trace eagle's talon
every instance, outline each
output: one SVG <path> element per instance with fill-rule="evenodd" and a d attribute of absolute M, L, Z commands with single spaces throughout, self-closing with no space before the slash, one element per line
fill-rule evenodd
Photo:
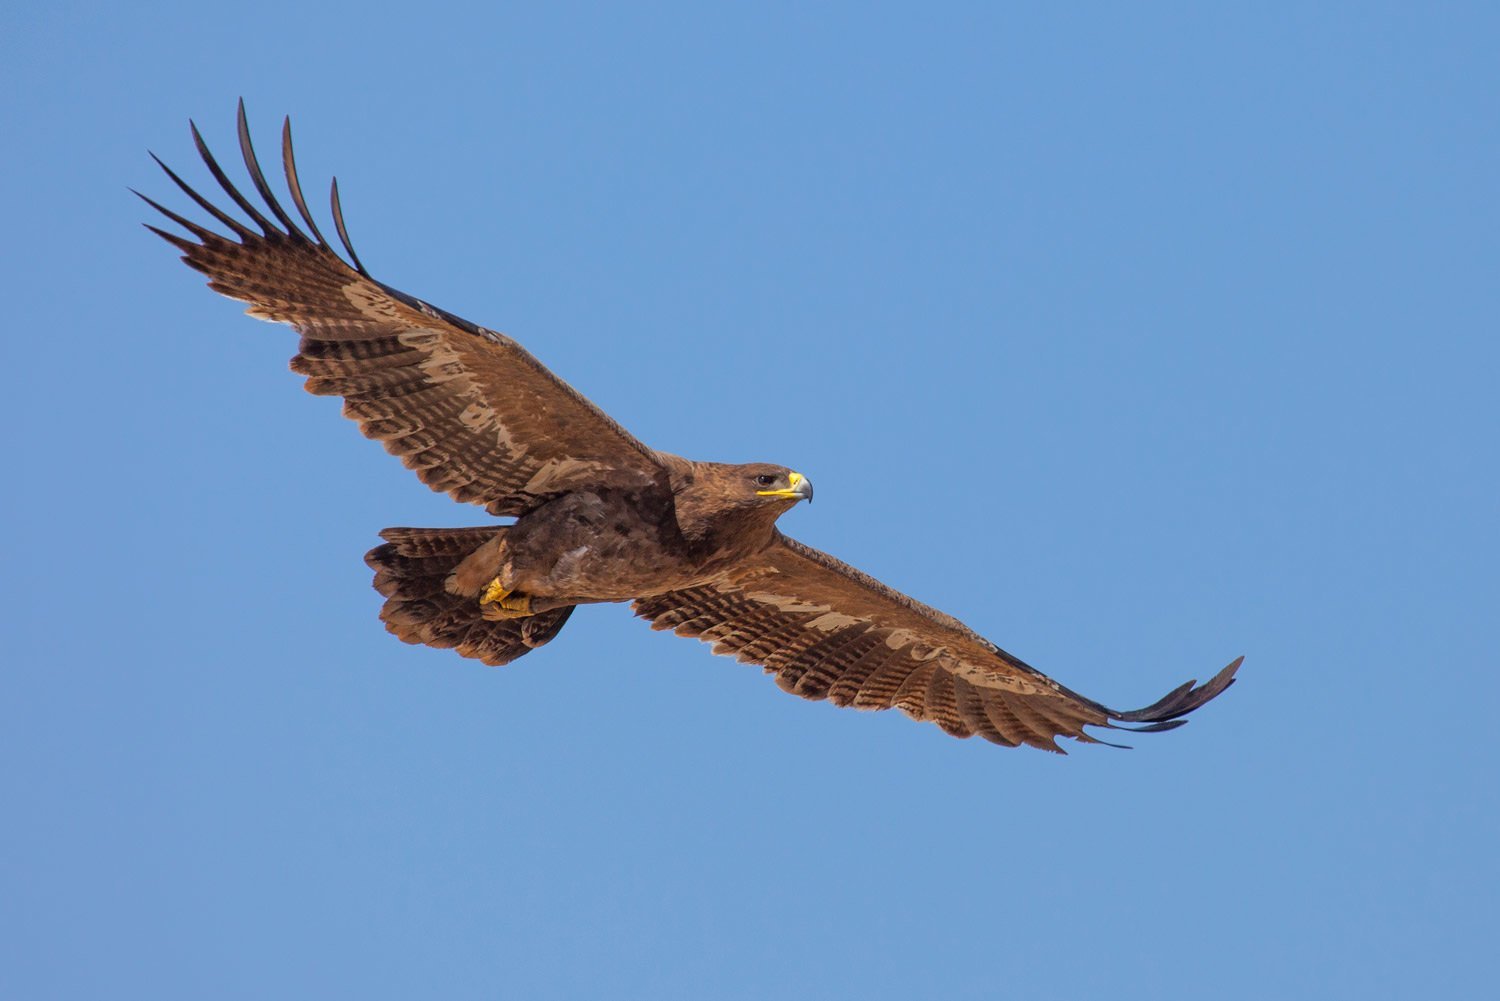
<path fill-rule="evenodd" d="M 481 607 L 481 618 L 490 621 L 502 621 L 528 618 L 535 614 L 530 611 L 530 598 L 519 598 L 507 603 L 495 603 Z"/>
<path fill-rule="evenodd" d="M 487 584 L 479 600 L 481 606 L 501 602 L 511 593 L 502 586 L 500 579 L 496 577 Z"/>
<path fill-rule="evenodd" d="M 503 620 L 532 616 L 532 596 L 504 589 L 497 577 L 489 583 L 480 599 L 483 617 L 488 620 Z"/>

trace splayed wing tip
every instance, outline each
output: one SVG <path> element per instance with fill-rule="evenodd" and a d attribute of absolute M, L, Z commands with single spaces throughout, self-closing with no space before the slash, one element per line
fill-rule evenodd
<path fill-rule="evenodd" d="M 1110 719 L 1115 722 L 1155 724 L 1146 728 L 1120 728 L 1135 729 L 1139 732 L 1156 732 L 1182 725 L 1186 720 L 1180 719 L 1211 701 L 1230 687 L 1236 679 L 1235 674 L 1245 658 L 1241 655 L 1201 686 L 1191 681 L 1177 687 L 1155 703 L 1141 709 L 1123 712 L 1109 711 Z"/>
<path fill-rule="evenodd" d="M 190 132 L 197 152 L 217 184 L 239 209 L 259 227 L 259 232 L 203 196 L 152 151 L 147 153 L 174 184 L 198 206 L 231 232 L 243 244 L 258 241 L 285 242 L 316 247 L 336 258 L 338 254 L 323 235 L 306 203 L 292 150 L 290 118 L 284 119 L 281 140 L 281 161 L 294 213 L 286 208 L 270 184 L 253 148 L 244 102 L 242 98 L 238 103 L 236 124 L 239 149 L 253 187 L 274 221 L 236 186 L 211 151 L 195 121 L 189 120 Z M 134 192 L 155 209 L 188 231 L 205 244 L 215 241 L 228 242 L 228 237 L 191 221 L 138 192 Z M 341 240 L 353 261 L 352 266 L 362 277 L 371 278 L 370 274 L 354 253 L 343 220 L 335 182 L 332 199 L 335 221 Z M 307 232 L 299 225 L 298 215 Z"/>
<path fill-rule="evenodd" d="M 260 228 L 265 239 L 272 240 L 285 236 L 231 181 L 210 150 L 195 123 L 190 121 L 190 128 L 196 149 L 205 165 L 221 188 L 250 219 Z"/>

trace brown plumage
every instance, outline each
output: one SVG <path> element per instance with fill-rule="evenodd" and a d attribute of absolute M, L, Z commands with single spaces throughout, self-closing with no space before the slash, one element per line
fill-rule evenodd
<path fill-rule="evenodd" d="M 250 315 L 291 325 L 302 337 L 291 365 L 312 393 L 343 396 L 345 413 L 432 488 L 514 523 L 457 529 L 392 528 L 366 557 L 385 602 L 380 616 L 396 637 L 502 665 L 553 639 L 578 604 L 627 600 L 654 627 L 712 642 L 714 651 L 762 666 L 786 692 L 866 709 L 898 708 L 953 735 L 1058 751 L 1057 736 L 1095 742 L 1084 727 L 1165 730 L 1233 684 L 1238 659 L 1201 687 L 1190 681 L 1145 709 L 1118 712 L 1070 691 L 945 615 L 887 587 L 843 563 L 784 536 L 774 527 L 779 516 L 812 493 L 809 481 L 783 466 L 694 462 L 646 447 L 506 336 L 470 323 L 373 279 L 350 246 L 335 183 L 330 194 L 334 223 L 348 263 L 325 240 L 305 202 L 293 159 L 289 122 L 282 131 L 282 163 L 290 198 L 305 232 L 273 193 L 255 156 L 241 103 L 238 122 L 241 154 L 263 209 L 234 187 L 193 127 L 193 140 L 211 175 L 253 226 L 214 205 L 157 160 L 182 191 L 232 234 L 226 237 L 145 198 L 195 239 L 149 227 L 183 252 L 185 263 L 209 276 L 211 289 L 249 304 Z"/>

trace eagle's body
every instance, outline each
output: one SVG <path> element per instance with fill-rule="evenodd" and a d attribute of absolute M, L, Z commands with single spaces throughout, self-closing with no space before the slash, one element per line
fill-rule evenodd
<path fill-rule="evenodd" d="M 797 501 L 781 497 L 770 503 L 754 489 L 754 476 L 781 476 L 780 467 L 693 462 L 674 456 L 661 455 L 669 469 L 659 482 L 649 486 L 582 489 L 560 494 L 521 516 L 511 527 L 502 528 L 458 567 L 449 590 L 477 598 L 486 583 L 497 578 L 503 589 L 533 596 L 533 608 L 633 600 L 720 581 L 733 569 L 773 543 L 775 519 Z"/>
<path fill-rule="evenodd" d="M 515 522 L 455 529 L 392 528 L 366 557 L 385 602 L 380 615 L 392 633 L 408 642 L 448 648 L 491 664 L 506 664 L 553 639 L 578 604 L 627 601 L 655 627 L 714 642 L 714 650 L 763 666 L 782 688 L 801 696 L 869 709 L 899 708 L 954 735 L 1055 750 L 1058 735 L 1094 742 L 1083 728 L 1136 723 L 1144 730 L 1169 729 L 1232 684 L 1238 659 L 1201 687 L 1189 681 L 1149 707 L 1122 713 L 1074 693 L 947 616 L 776 530 L 777 518 L 813 492 L 806 478 L 780 465 L 693 462 L 643 445 L 509 338 L 377 282 L 365 269 L 349 243 L 334 185 L 333 218 L 352 267 L 325 241 L 303 199 L 286 128 L 281 157 L 291 198 L 306 234 L 273 194 L 252 151 L 242 105 L 238 124 L 241 151 L 254 186 L 272 219 L 234 187 L 193 128 L 198 150 L 215 179 L 254 227 L 206 200 L 162 164 L 174 183 L 235 236 L 228 238 L 146 199 L 196 240 L 151 228 L 183 251 L 186 263 L 209 276 L 212 289 L 249 304 L 252 316 L 292 325 L 303 338 L 292 364 L 312 393 L 342 396 L 346 413 L 433 488 Z"/>
<path fill-rule="evenodd" d="M 554 499 L 519 519 L 513 527 L 502 530 L 487 548 L 495 551 L 474 554 L 484 559 L 476 564 L 482 584 L 497 577 L 504 589 L 571 604 L 631 600 L 654 589 L 692 586 L 704 579 L 700 563 L 673 517 L 672 496 L 666 491 L 607 489 L 571 493 Z M 480 589 L 463 589 L 477 597 Z"/>

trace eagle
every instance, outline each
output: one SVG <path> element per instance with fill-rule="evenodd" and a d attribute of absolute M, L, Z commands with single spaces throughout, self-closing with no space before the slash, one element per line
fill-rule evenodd
<path fill-rule="evenodd" d="M 352 247 L 334 178 L 330 190 L 331 217 L 344 256 L 324 237 L 304 198 L 294 159 L 289 118 L 281 131 L 282 168 L 295 219 L 274 192 L 256 158 L 242 100 L 237 121 L 240 152 L 259 205 L 235 186 L 190 121 L 192 140 L 208 171 L 244 220 L 200 194 L 154 154 L 149 154 L 181 192 L 224 229 L 218 232 L 134 192 L 189 236 L 151 226 L 216 292 L 248 304 L 249 315 L 293 327 L 301 341 L 290 365 L 313 394 L 343 397 L 343 413 L 433 489 L 506 521 L 461 528 L 388 528 L 367 556 L 386 629 L 404 642 L 448 649 L 490 665 L 505 665 L 553 640 L 579 605 L 626 601 L 653 628 L 711 643 L 713 652 L 761 666 L 785 692 L 867 710 L 897 709 L 957 737 L 1064 753 L 1056 738 L 1108 744 L 1084 728 L 1168 731 L 1233 684 L 1240 657 L 1200 686 L 1190 680 L 1145 708 L 1121 712 L 1079 695 L 942 613 L 779 531 L 778 518 L 814 493 L 809 478 L 780 464 L 696 462 L 646 446 L 506 335 L 475 324 L 373 278 Z"/>

